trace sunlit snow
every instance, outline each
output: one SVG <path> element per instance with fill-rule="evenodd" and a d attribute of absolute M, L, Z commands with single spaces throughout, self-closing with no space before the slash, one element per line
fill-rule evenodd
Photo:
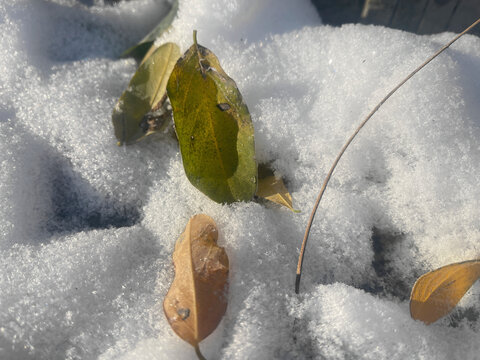
<path fill-rule="evenodd" d="M 410 318 L 407 298 L 417 276 L 445 264 L 477 258 L 480 253 L 480 38 L 467 34 L 404 86 L 379 111 L 347 151 L 333 177 L 317 215 L 308 244 L 300 295 L 294 295 L 296 261 L 303 233 L 318 190 L 338 150 L 358 123 L 392 87 L 452 37 L 453 33 L 423 36 L 382 27 L 358 25 L 324 26 L 309 0 L 181 0 L 179 13 L 170 31 L 156 42 L 174 41 L 185 51 L 192 43 L 192 30 L 197 29 L 199 43 L 213 51 L 243 93 L 254 123 L 257 161 L 270 163 L 285 180 L 300 214 L 269 204 L 256 202 L 221 205 L 213 202 L 190 184 L 184 173 L 177 143 L 169 133 L 125 148 L 117 147 L 111 122 L 111 110 L 137 68 L 133 59 L 118 59 L 119 54 L 144 36 L 169 9 L 164 0 L 131 0 L 109 6 L 98 0 L 11 0 L 0 2 L 0 348 L 0 359 L 195 359 L 194 349 L 175 335 L 163 315 L 162 302 L 173 276 L 171 257 L 175 241 L 192 215 L 205 212 L 217 222 L 220 239 L 230 258 L 230 285 L 228 310 L 218 329 L 200 345 L 207 359 L 476 359 L 480 351 L 480 284 L 475 284 L 453 313 L 429 327 Z"/>

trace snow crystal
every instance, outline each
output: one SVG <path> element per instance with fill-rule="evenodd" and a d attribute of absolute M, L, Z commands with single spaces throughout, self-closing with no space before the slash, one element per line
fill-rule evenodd
<path fill-rule="evenodd" d="M 361 120 L 392 87 L 453 36 L 449 34 L 422 36 L 376 26 L 346 25 L 339 28 L 323 26 L 310 1 L 183 0 L 170 30 L 155 42 L 175 41 L 185 51 L 192 42 L 192 30 L 197 29 L 199 43 L 215 52 L 226 72 L 236 81 L 253 117 L 257 161 L 270 164 L 284 178 L 300 214 L 261 201 L 223 205 L 214 203 L 187 182 L 177 144 L 169 132 L 125 148 L 117 147 L 110 118 L 114 105 L 135 71 L 135 61 L 117 56 L 144 36 L 169 9 L 165 0 L 122 1 L 112 7 L 100 1 L 51 0 L 45 1 L 18 0 L 0 3 L 0 186 L 0 264 L 0 359 L 194 359 L 193 349 L 174 334 L 163 315 L 162 302 L 174 275 L 171 257 L 175 241 L 192 215 L 205 212 L 218 224 L 220 245 L 226 248 L 231 265 L 228 310 L 218 329 L 200 345 L 208 359 L 409 358 L 440 359 L 472 359 L 478 357 L 480 334 L 479 283 L 472 288 L 451 315 L 428 327 L 409 318 L 408 296 L 415 279 L 424 272 L 452 262 L 476 258 L 480 251 L 480 189 L 477 183 L 480 176 L 480 38 L 467 34 L 404 86 L 378 112 L 347 151 L 331 181 L 317 215 L 308 244 L 300 297 L 293 293 L 298 249 L 315 197 L 337 151 Z"/>

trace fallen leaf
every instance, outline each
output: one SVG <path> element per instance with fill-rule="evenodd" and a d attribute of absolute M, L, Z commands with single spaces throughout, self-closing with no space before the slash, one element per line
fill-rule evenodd
<path fill-rule="evenodd" d="M 213 200 L 220 203 L 230 203 L 236 201 L 248 201 L 252 199 L 257 187 L 257 167 L 255 159 L 254 132 L 249 112 L 235 83 L 222 69 L 217 58 L 210 50 L 197 44 L 194 31 L 194 43 L 186 53 L 178 60 L 168 82 L 167 91 L 172 106 L 176 131 L 180 146 L 185 172 L 190 182 Z"/>
<path fill-rule="evenodd" d="M 208 215 L 200 214 L 192 217 L 177 241 L 173 255 L 173 260 L 175 268 L 175 277 L 163 303 L 164 311 L 168 321 L 176 334 L 189 343 L 199 352 L 198 344 L 214 331 L 224 315 L 227 305 L 227 287 L 229 268 L 229 262 L 225 250 L 217 245 L 218 233 L 215 223 Z"/>
<path fill-rule="evenodd" d="M 175 17 L 177 13 L 179 4 L 178 0 L 173 0 L 170 8 L 168 12 L 162 19 L 155 28 L 148 33 L 140 42 L 126 50 L 120 57 L 124 58 L 127 57 L 132 57 L 138 60 L 145 59 L 147 53 L 154 43 L 157 37 L 158 37 L 169 28 Z"/>
<path fill-rule="evenodd" d="M 154 44 L 153 43 L 145 54 L 139 65 L 139 67 L 145 63 L 148 58 L 152 55 L 159 46 L 157 46 Z"/>
<path fill-rule="evenodd" d="M 156 114 L 155 110 L 160 110 L 166 97 L 166 85 L 171 72 L 177 60 L 180 56 L 180 51 L 178 46 L 173 43 L 167 43 L 157 48 L 153 53 L 138 69 L 132 78 L 127 89 L 121 96 L 113 111 L 112 118 L 115 132 L 119 145 L 126 144 L 130 144 L 144 137 L 161 129 L 161 114 Z"/>
<path fill-rule="evenodd" d="M 450 312 L 480 276 L 480 260 L 472 260 L 448 265 L 422 275 L 415 283 L 410 298 L 410 311 L 412 318 L 422 321 L 427 324 L 433 323 Z"/>
<path fill-rule="evenodd" d="M 295 212 L 301 212 L 293 208 L 292 198 L 285 185 L 282 178 L 275 176 L 272 170 L 268 166 L 261 164 L 258 170 L 258 186 L 256 194 L 257 196 L 286 207 Z"/>

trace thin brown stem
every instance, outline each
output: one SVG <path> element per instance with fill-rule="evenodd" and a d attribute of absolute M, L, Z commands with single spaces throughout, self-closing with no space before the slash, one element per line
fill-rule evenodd
<path fill-rule="evenodd" d="M 295 286 L 295 291 L 298 295 L 300 284 L 304 255 L 309 234 L 317 209 L 332 175 L 340 159 L 350 144 L 359 132 L 369 120 L 377 111 L 396 91 L 419 71 L 466 33 L 478 24 L 480 23 L 480 18 L 476 21 L 439 50 L 427 60 L 412 72 L 386 95 L 380 102 L 367 116 L 360 124 L 354 132 L 348 139 L 339 152 L 326 176 L 315 203 L 308 222 L 301 247 L 297 266 Z"/>
<path fill-rule="evenodd" d="M 206 360 L 206 359 L 202 354 L 199 347 L 199 344 L 197 344 L 194 346 L 195 352 L 199 360 Z"/>

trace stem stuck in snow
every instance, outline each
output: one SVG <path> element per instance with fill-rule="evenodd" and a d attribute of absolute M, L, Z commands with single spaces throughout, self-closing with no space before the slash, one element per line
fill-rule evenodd
<path fill-rule="evenodd" d="M 404 84 L 418 72 L 462 36 L 478 24 L 480 23 L 480 18 L 445 45 L 411 73 L 386 95 L 380 102 L 367 116 L 360 124 L 354 132 L 348 139 L 339 152 L 325 178 L 315 203 L 308 222 L 302 243 L 298 260 L 295 285 L 295 293 L 299 294 L 300 283 L 305 250 L 310 231 L 317 209 L 325 191 L 329 181 L 339 161 L 346 150 L 359 132 L 380 107 Z"/>

